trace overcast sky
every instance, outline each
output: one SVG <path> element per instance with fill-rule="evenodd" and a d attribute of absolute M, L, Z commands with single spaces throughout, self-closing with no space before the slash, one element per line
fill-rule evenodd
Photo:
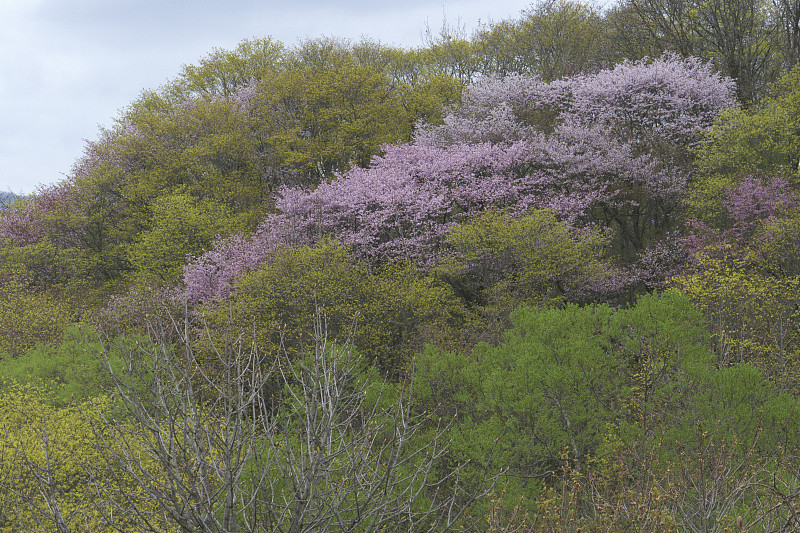
<path fill-rule="evenodd" d="M 145 89 L 155 89 L 178 74 L 182 65 L 195 63 L 216 48 L 231 49 L 245 38 L 270 36 L 288 45 L 324 35 L 358 40 L 363 36 L 388 44 L 409 47 L 421 47 L 423 28 L 440 29 L 444 16 L 451 25 L 459 23 L 470 30 L 484 22 L 515 18 L 530 5 L 530 0 L 313 0 L 309 1 L 241 0 L 0 0 L 0 189 L 29 194 L 37 185 L 54 183 L 68 174 L 74 161 L 80 156 L 86 139 L 97 139 L 99 126 L 111 126 L 115 116 Z"/>

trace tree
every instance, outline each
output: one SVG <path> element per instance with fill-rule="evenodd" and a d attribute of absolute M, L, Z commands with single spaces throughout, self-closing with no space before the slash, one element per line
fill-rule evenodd
<path fill-rule="evenodd" d="M 344 339 L 351 335 L 355 348 L 383 373 L 397 378 L 404 375 L 413 354 L 423 346 L 447 333 L 447 329 L 457 323 L 461 311 L 459 303 L 449 288 L 407 262 L 397 262 L 381 266 L 372 266 L 362 261 L 355 261 L 341 244 L 324 238 L 315 245 L 278 250 L 261 265 L 238 280 L 229 298 L 219 302 L 210 301 L 198 309 L 206 316 L 212 317 L 217 330 L 231 317 L 239 328 L 257 327 L 254 340 L 262 352 L 275 352 L 281 345 L 290 358 L 295 358 L 306 351 L 315 340 L 306 332 L 306 324 L 312 321 L 317 310 L 324 313 L 328 334 L 331 339 Z"/>
<path fill-rule="evenodd" d="M 548 211 L 531 210 L 524 215 L 512 217 L 493 210 L 487 211 L 451 229 L 446 236 L 446 241 L 453 251 L 453 265 L 445 258 L 437 268 L 437 272 L 443 272 L 462 297 L 488 324 L 486 335 L 472 335 L 481 340 L 498 340 L 502 331 L 508 328 L 508 314 L 521 304 L 550 306 L 572 296 L 576 289 L 605 275 L 601 257 L 606 241 L 600 232 L 576 230 L 559 221 Z M 480 330 L 472 324 L 469 329 Z"/>
<path fill-rule="evenodd" d="M 417 137 L 419 144 L 450 145 L 462 142 L 526 142 L 530 154 L 526 171 L 540 196 L 538 207 L 550 207 L 558 215 L 581 221 L 599 221 L 617 232 L 617 249 L 622 257 L 630 257 L 647 247 L 649 240 L 674 228 L 676 210 L 686 190 L 692 159 L 690 149 L 697 145 L 719 112 L 734 104 L 731 82 L 716 75 L 709 66 L 695 59 L 682 60 L 674 56 L 665 56 L 655 61 L 626 62 L 593 75 L 583 75 L 546 84 L 522 76 L 488 80 L 472 88 L 459 108 L 454 109 L 441 126 L 425 129 Z"/>
<path fill-rule="evenodd" d="M 442 238 L 455 225 L 490 208 L 506 209 L 516 217 L 533 208 L 549 208 L 555 216 L 577 227 L 599 223 L 614 232 L 614 251 L 616 256 L 631 261 L 653 241 L 675 229 L 679 219 L 677 214 L 686 193 L 692 155 L 691 151 L 720 110 L 735 103 L 731 82 L 718 76 L 704 63 L 669 56 L 650 62 L 626 63 L 609 70 L 546 84 L 532 77 L 516 76 L 503 79 L 486 79 L 472 87 L 461 105 L 451 110 L 440 125 L 430 125 L 419 130 L 413 143 L 385 147 L 369 168 L 353 168 L 311 190 L 288 187 L 280 190 L 276 205 L 281 214 L 267 217 L 253 239 L 234 239 L 220 244 L 220 248 L 187 267 L 185 277 L 198 293 L 222 295 L 233 278 L 264 259 L 263 250 L 272 248 L 281 239 L 312 242 L 328 235 L 353 248 L 357 257 L 382 262 L 400 258 L 431 266 L 447 252 Z"/>
<path fill-rule="evenodd" d="M 160 95 L 144 94 L 119 120 L 116 127 L 102 132 L 99 140 L 87 144 L 84 155 L 73 167 L 73 175 L 43 197 L 54 200 L 39 216 L 47 225 L 47 236 L 60 247 L 73 248 L 79 257 L 82 275 L 98 284 L 115 284 L 132 269 L 128 249 L 150 225 L 154 200 L 163 195 L 186 194 L 199 201 L 224 206 L 231 214 L 231 225 L 241 231 L 260 218 L 265 208 L 265 191 L 246 117 L 249 103 L 244 88 L 232 98 L 208 101 L 188 99 L 177 104 Z"/>
<path fill-rule="evenodd" d="M 189 258 L 201 254 L 218 235 L 227 233 L 232 218 L 224 207 L 211 200 L 199 202 L 184 194 L 161 195 L 151 203 L 150 209 L 152 213 L 149 228 L 141 232 L 135 242 L 131 244 L 129 251 L 129 260 L 134 270 L 132 276 L 146 282 L 169 283 L 178 279 L 182 273 L 183 266 Z"/>
<path fill-rule="evenodd" d="M 426 434 L 424 441 L 416 437 L 426 419 L 410 412 L 409 389 L 395 388 L 367 371 L 348 340 L 338 345 L 326 338 L 323 320 L 317 316 L 313 348 L 305 357 L 279 369 L 270 364 L 275 354 L 260 354 L 250 340 L 232 332 L 223 344 L 215 345 L 216 373 L 206 374 L 193 351 L 198 340 L 185 323 L 150 322 L 150 340 L 118 347 L 127 370 L 120 374 L 110 362 L 105 366 L 114 383 L 118 400 L 115 409 L 83 407 L 82 433 L 97 455 L 78 467 L 85 477 L 78 487 L 94 495 L 73 509 L 51 481 L 65 474 L 55 448 L 43 447 L 32 463 L 36 449 L 17 447 L 19 464 L 32 488 L 45 496 L 45 504 L 31 498 L 9 502 L 17 512 L 32 512 L 61 532 L 74 531 L 73 517 L 92 516 L 92 530 L 127 530 L 133 523 L 138 531 L 160 532 L 166 530 L 222 532 L 247 531 L 443 531 L 470 526 L 456 500 L 469 504 L 484 491 L 465 495 L 459 488 L 457 471 L 439 476 L 432 467 L 446 449 L 443 429 Z M 260 391 L 272 378 L 280 379 L 283 393 L 277 404 L 266 402 Z M 183 339 L 177 346 L 164 343 L 166 329 L 174 329 Z M 98 353 L 101 361 L 107 361 L 108 347 Z"/>
<path fill-rule="evenodd" d="M 238 44 L 234 50 L 215 49 L 195 65 L 184 65 L 178 77 L 169 84 L 168 89 L 178 95 L 188 95 L 206 98 L 223 97 L 230 97 L 243 87 L 250 86 L 273 75 L 281 69 L 280 65 L 287 52 L 283 44 L 268 37 L 260 39 L 247 39 Z"/>
<path fill-rule="evenodd" d="M 549 0 L 537 4 L 524 11 L 518 20 L 504 21 L 489 24 L 478 32 L 473 39 L 484 62 L 483 73 L 505 76 L 512 73 L 536 75 L 547 81 L 597 70 L 605 64 L 604 50 L 601 43 L 604 26 L 600 14 L 590 5 L 571 0 Z"/>
<path fill-rule="evenodd" d="M 17 357 L 39 344 L 57 342 L 72 317 L 69 309 L 63 301 L 46 292 L 29 288 L 23 279 L 13 277 L 0 281 L 0 354 L 6 357 Z"/>
<path fill-rule="evenodd" d="M 0 527 L 4 531 L 19 531 L 68 533 L 72 531 L 108 532 L 115 531 L 135 531 L 136 527 L 131 515 L 120 514 L 112 524 L 106 523 L 96 511 L 95 505 L 104 493 L 96 489 L 112 481 L 91 466 L 102 464 L 102 450 L 97 447 L 93 432 L 93 425 L 99 423 L 111 410 L 111 399 L 103 396 L 70 405 L 54 406 L 53 393 L 41 384 L 20 385 L 12 383 L 6 385 L 0 395 L 0 488 L 3 492 L 3 501 L 0 505 Z M 137 500 L 135 493 L 129 493 L 132 500 Z"/>
<path fill-rule="evenodd" d="M 744 362 L 758 366 L 763 372 L 782 387 L 793 390 L 798 388 L 794 362 L 797 357 L 798 327 L 797 302 L 795 297 L 798 281 L 798 259 L 796 251 L 797 195 L 786 176 L 749 176 L 733 179 L 736 185 L 723 188 L 713 206 L 717 211 L 703 221 L 691 221 L 691 235 L 682 240 L 693 258 L 672 283 L 681 288 L 704 313 L 712 338 L 712 343 L 720 366 Z"/>
<path fill-rule="evenodd" d="M 477 50 L 461 21 L 457 20 L 456 24 L 452 25 L 444 18 L 438 33 L 434 33 L 431 27 L 427 24 L 424 35 L 426 46 L 424 50 L 438 72 L 443 73 L 447 76 L 457 79 L 461 84 L 466 85 L 473 81 L 480 69 L 480 58 Z"/>
<path fill-rule="evenodd" d="M 674 294 L 642 297 L 633 309 L 615 311 L 605 305 L 578 306 L 570 303 L 560 309 L 545 309 L 523 306 L 513 313 L 513 325 L 496 347 L 481 342 L 469 353 L 454 353 L 430 347 L 418 359 L 418 371 L 420 409 L 430 409 L 455 420 L 449 459 L 454 465 L 489 456 L 492 472 L 503 472 L 498 484 L 505 490 L 507 506 L 518 505 L 532 514 L 531 505 L 545 484 L 557 477 L 566 456 L 582 474 L 592 469 L 593 460 L 612 427 L 626 427 L 625 410 L 640 393 L 640 376 L 649 375 L 649 422 L 656 421 L 673 406 L 656 404 L 660 401 L 684 402 L 691 388 L 680 390 L 683 373 L 697 372 L 709 359 L 702 326 L 691 322 L 700 318 L 687 299 Z"/>
<path fill-rule="evenodd" d="M 773 0 L 773 4 L 778 13 L 778 20 L 783 40 L 783 44 L 784 48 L 783 52 L 784 64 L 789 68 L 794 67 L 800 60 L 800 3 L 796 0 Z"/>
<path fill-rule="evenodd" d="M 794 447 L 799 413 L 793 395 L 781 393 L 755 366 L 743 364 L 724 368 L 715 367 L 702 315 L 685 295 L 673 290 L 660 295 L 644 295 L 628 309 L 613 309 L 604 305 L 566 305 L 559 309 L 521 307 L 514 314 L 513 326 L 496 347 L 482 343 L 466 354 L 429 347 L 417 360 L 418 407 L 455 420 L 446 464 L 463 464 L 470 459 L 489 457 L 489 470 L 499 474 L 497 498 L 488 503 L 487 516 L 525 516 L 525 522 L 572 531 L 583 530 L 616 531 L 635 527 L 637 531 L 669 532 L 670 521 L 690 531 L 710 531 L 709 522 L 719 530 L 740 511 L 750 521 L 777 519 L 774 505 L 786 510 L 789 504 L 773 500 L 771 482 L 777 468 L 796 469 L 796 456 L 783 464 L 774 451 L 782 445 Z M 469 482 L 470 468 L 464 469 L 464 479 Z"/>
<path fill-rule="evenodd" d="M 753 103 L 763 95 L 766 88 L 777 76 L 781 63 L 778 53 L 777 35 L 768 3 L 762 0 L 629 0 L 627 4 L 635 15 L 650 39 L 652 52 L 659 53 L 665 50 L 674 51 L 684 57 L 694 56 L 713 61 L 723 74 L 736 80 L 738 97 L 742 103 Z"/>
<path fill-rule="evenodd" d="M 352 164 L 365 167 L 383 144 L 403 141 L 410 137 L 413 120 L 401 104 L 399 97 L 385 74 L 369 66 L 359 65 L 349 58 L 337 61 L 307 64 L 299 62 L 267 82 L 261 84 L 258 103 L 258 126 L 272 151 L 276 166 L 284 167 L 297 174 L 301 184 L 316 184 L 332 176 L 334 172 L 345 170 Z"/>
<path fill-rule="evenodd" d="M 15 357 L 4 357 L 0 362 L 0 388 L 7 393 L 20 387 L 27 387 L 33 390 L 47 389 L 47 393 L 39 397 L 39 402 L 59 408 L 68 406 L 77 401 L 88 401 L 101 397 L 112 383 L 103 366 L 92 353 L 92 350 L 99 350 L 100 346 L 87 347 L 88 338 L 96 333 L 84 324 L 66 326 L 47 344 L 43 343 Z M 123 372 L 121 359 L 112 353 L 108 356 L 113 366 L 119 372 Z M 119 337 L 119 344 L 127 343 L 134 344 L 140 338 L 130 335 L 125 338 Z M 62 342 L 51 342 L 60 336 Z"/>
<path fill-rule="evenodd" d="M 741 179 L 751 174 L 768 177 L 780 174 L 794 181 L 800 168 L 800 123 L 797 117 L 800 112 L 800 68 L 796 67 L 778 81 L 773 87 L 771 96 L 765 99 L 758 105 L 745 110 L 732 109 L 720 115 L 713 128 L 708 132 L 706 142 L 699 146 L 697 160 L 698 175 L 692 184 L 690 202 L 692 214 L 695 218 L 709 222 L 719 217 L 725 192 L 737 186 Z"/>

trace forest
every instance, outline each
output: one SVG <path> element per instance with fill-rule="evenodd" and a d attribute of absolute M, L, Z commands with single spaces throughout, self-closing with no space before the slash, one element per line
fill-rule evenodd
<path fill-rule="evenodd" d="M 425 32 L 425 46 L 409 49 L 325 36 L 288 45 L 267 37 L 244 40 L 233 50 L 215 49 L 162 86 L 144 92 L 84 146 L 67 178 L 6 202 L 0 220 L 0 532 L 653 532 L 791 532 L 800 530 L 800 4 L 797 0 L 623 0 L 602 9 L 574 0 L 544 0 L 505 20 L 470 29 L 449 25 Z"/>

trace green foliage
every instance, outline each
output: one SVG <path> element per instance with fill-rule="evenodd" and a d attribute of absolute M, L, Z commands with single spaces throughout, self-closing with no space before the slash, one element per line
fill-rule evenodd
<path fill-rule="evenodd" d="M 462 337 L 473 341 L 499 339 L 502 331 L 509 326 L 509 313 L 521 303 L 551 305 L 563 301 L 565 292 L 600 276 L 602 251 L 607 241 L 599 231 L 589 230 L 578 232 L 559 221 L 548 211 L 533 210 L 523 216 L 512 217 L 490 209 L 477 217 L 453 228 L 447 235 L 447 242 L 455 252 L 454 256 L 441 261 L 437 269 L 459 292 L 463 299 L 471 305 L 476 314 L 475 320 Z"/>
<path fill-rule="evenodd" d="M 800 168 L 800 107 L 800 67 L 796 67 L 775 84 L 771 95 L 752 107 L 745 109 L 731 109 L 721 114 L 706 140 L 698 149 L 696 164 L 700 174 L 693 184 L 689 203 L 694 217 L 703 220 L 715 220 L 719 215 L 723 192 L 737 183 L 735 178 L 748 174 L 796 175 Z"/>
<path fill-rule="evenodd" d="M 331 339 L 345 340 L 355 327 L 354 344 L 368 360 L 375 361 L 384 372 L 402 373 L 412 353 L 426 342 L 446 333 L 457 318 L 460 309 L 458 301 L 447 287 L 408 263 L 398 263 L 372 268 L 366 264 L 353 262 L 345 248 L 335 241 L 324 240 L 312 247 L 293 248 L 279 251 L 272 260 L 240 280 L 230 303 L 210 304 L 203 311 L 218 324 L 228 319 L 229 311 L 233 313 L 237 327 L 247 331 L 255 330 L 260 349 L 268 353 L 277 353 L 281 342 L 290 354 L 302 353 L 312 339 L 307 335 L 308 325 L 313 323 L 317 308 L 323 313 L 328 335 Z"/>
<path fill-rule="evenodd" d="M 52 231 L 63 242 L 67 236 L 69 241 L 61 246 L 75 249 L 75 265 L 79 276 L 96 284 L 114 285 L 135 268 L 144 268 L 145 277 L 174 277 L 177 260 L 185 258 L 185 253 L 200 253 L 202 244 L 209 242 L 209 233 L 247 230 L 259 220 L 268 206 L 262 181 L 263 171 L 257 161 L 257 149 L 246 115 L 237 103 L 221 99 L 192 101 L 184 106 L 156 93 L 146 93 L 125 112 L 114 129 L 103 132 L 101 140 L 90 145 L 86 156 L 75 166 L 75 176 L 68 185 L 70 213 L 52 213 L 59 226 Z M 171 229 L 182 231 L 181 237 L 189 248 L 172 250 L 164 265 L 142 248 L 148 244 L 164 246 L 164 232 Z M 155 220 L 159 215 L 173 214 L 183 204 L 191 207 L 178 223 L 181 227 L 169 227 L 170 221 Z M 223 216 L 209 227 L 199 226 L 204 218 Z M 199 236 L 189 235 L 188 230 L 199 230 Z M 160 267 L 168 268 L 166 272 L 153 272 Z"/>
<path fill-rule="evenodd" d="M 460 101 L 464 84 L 454 77 L 439 71 L 436 67 L 429 51 L 425 49 L 415 49 L 409 50 L 391 49 L 383 53 L 387 56 L 386 65 L 382 69 L 391 80 L 392 85 L 399 94 L 400 102 L 412 123 L 439 124 L 446 108 Z"/>
<path fill-rule="evenodd" d="M 521 498 L 537 494 L 542 481 L 559 466 L 564 450 L 583 464 L 599 444 L 606 424 L 619 415 L 614 406 L 631 393 L 626 381 L 624 361 L 612 353 L 612 310 L 604 306 L 579 307 L 571 304 L 560 310 L 521 309 L 514 314 L 514 328 L 506 334 L 504 343 L 497 347 L 479 344 L 471 355 L 461 355 L 428 348 L 419 362 L 417 389 L 424 406 L 433 409 L 453 410 L 456 421 L 452 436 L 452 461 L 462 463 L 468 459 L 478 465 L 488 460 L 493 473 L 508 469 L 501 483 L 511 503 L 516 503 Z"/>
<path fill-rule="evenodd" d="M 759 367 L 773 380 L 787 390 L 798 390 L 800 379 L 797 371 L 800 354 L 800 315 L 798 311 L 798 277 L 780 278 L 749 269 L 743 261 L 703 258 L 698 272 L 676 279 L 675 283 L 703 313 L 708 327 L 712 334 L 712 345 L 719 365 L 724 366 L 734 363 L 750 363 Z"/>
<path fill-rule="evenodd" d="M 25 285 L 33 289 L 42 290 L 57 288 L 66 288 L 73 284 L 80 283 L 78 276 L 75 250 L 62 248 L 53 243 L 49 238 L 45 237 L 40 241 L 28 244 L 15 244 L 11 242 L 0 244 L 0 278 L 16 278 L 24 281 Z"/>
<path fill-rule="evenodd" d="M 208 97 L 220 96 L 227 97 L 233 95 L 239 88 L 267 78 L 280 68 L 280 62 L 286 52 L 283 44 L 267 37 L 258 39 L 245 39 L 234 50 L 215 49 L 195 65 L 185 65 L 180 74 L 170 85 L 169 89 L 177 95 L 188 93 Z"/>
<path fill-rule="evenodd" d="M 617 476 L 621 468 L 634 472 L 648 456 L 652 475 L 668 475 L 667 465 L 689 460 L 680 454 L 693 446 L 704 447 L 703 432 L 717 441 L 728 439 L 728 450 L 738 458 L 755 451 L 765 454 L 780 443 L 792 443 L 797 437 L 799 412 L 788 395 L 777 393 L 772 385 L 756 367 L 744 365 L 715 369 L 702 316 L 685 296 L 674 290 L 661 295 L 642 296 L 633 308 L 616 311 L 601 305 L 580 307 L 570 304 L 561 309 L 520 308 L 513 316 L 514 325 L 497 348 L 481 343 L 468 355 L 428 348 L 417 362 L 418 407 L 454 419 L 450 464 L 469 462 L 479 465 L 488 461 L 490 471 L 500 473 L 508 512 L 524 498 L 543 494 L 567 460 L 578 473 L 609 478 Z M 475 478 L 480 477 L 480 468 L 468 470 Z M 614 457 L 628 457 L 620 464 Z M 533 513 L 536 507 L 522 507 Z"/>
<path fill-rule="evenodd" d="M 450 25 L 445 18 L 438 32 L 434 33 L 430 26 L 426 26 L 425 36 L 426 46 L 423 51 L 435 70 L 457 80 L 465 86 L 472 82 L 481 69 L 481 60 L 478 47 L 468 34 L 465 27 L 460 24 Z"/>
<path fill-rule="evenodd" d="M 572 0 L 549 0 L 527 9 L 519 20 L 505 20 L 490 24 L 476 35 L 475 40 L 479 57 L 485 62 L 484 71 L 504 75 L 514 73 L 534 74 L 548 81 L 592 70 L 602 63 L 604 50 L 600 43 L 606 29 L 602 17 L 590 4 Z"/>
<path fill-rule="evenodd" d="M 276 167 L 288 169 L 313 184 L 331 177 L 333 172 L 345 170 L 351 164 L 366 166 L 383 144 L 409 141 L 415 117 L 409 114 L 387 75 L 368 65 L 361 65 L 348 57 L 339 60 L 313 64 L 300 62 L 259 86 L 258 111 L 259 129 L 266 137 Z"/>
<path fill-rule="evenodd" d="M 0 492 L 0 525 L 10 531 L 218 531 L 449 531 L 461 514 L 452 507 L 452 494 L 437 490 L 442 485 L 431 467 L 446 445 L 443 428 L 426 442 L 414 439 L 425 419 L 411 416 L 405 389 L 392 385 L 352 349 L 351 338 L 341 343 L 329 342 L 319 316 L 315 321 L 312 348 L 279 369 L 269 366 L 274 354 L 259 353 L 248 336 L 228 336 L 215 346 L 215 374 L 202 371 L 194 348 L 200 340 L 187 321 L 182 324 L 176 343 L 160 334 L 176 325 L 172 318 L 156 315 L 147 321 L 149 337 L 134 343 L 107 338 L 98 355 L 114 386 L 114 395 L 54 408 L 54 397 L 43 387 L 10 384 L 0 396 Z M 265 402 L 264 387 L 277 380 L 280 402 Z M 117 347 L 124 362 L 117 370 L 110 359 L 109 347 Z"/>
<path fill-rule="evenodd" d="M 654 295 L 640 298 L 632 308 L 615 313 L 613 320 L 615 332 L 615 353 L 625 361 L 627 378 L 632 394 L 622 409 L 627 411 L 625 419 L 641 428 L 646 433 L 650 433 L 655 426 L 677 424 L 674 414 L 680 413 L 683 406 L 690 401 L 695 392 L 694 385 L 707 378 L 707 372 L 711 359 L 708 349 L 709 336 L 701 316 L 693 306 L 689 299 L 675 291 L 669 291 L 659 297 Z"/>
<path fill-rule="evenodd" d="M 762 259 L 764 269 L 779 278 L 795 278 L 800 276 L 800 231 L 800 210 L 795 209 L 780 216 L 772 217 L 761 226 L 757 234 L 757 243 Z"/>
<path fill-rule="evenodd" d="M 82 327 L 72 326 L 65 329 L 62 341 L 57 344 L 40 345 L 14 358 L 5 358 L 0 361 L 0 380 L 4 380 L 3 389 L 16 384 L 46 389 L 50 392 L 41 401 L 51 401 L 60 406 L 68 405 L 72 401 L 81 401 L 100 396 L 107 391 L 112 383 L 97 355 L 102 349 L 101 344 L 92 338 L 94 334 Z M 116 371 L 121 372 L 121 361 L 117 353 L 112 350 L 110 356 L 112 366 Z M 134 343 L 135 339 L 131 338 L 127 342 Z"/>
<path fill-rule="evenodd" d="M 144 281 L 155 281 L 163 283 L 176 281 L 182 273 L 182 268 L 188 257 L 198 255 L 208 248 L 217 236 L 228 232 L 233 219 L 223 206 L 210 199 L 203 201 L 197 201 L 185 194 L 172 194 L 157 197 L 151 204 L 150 209 L 152 214 L 148 229 L 141 232 L 129 251 L 129 260 L 134 270 L 133 276 Z"/>
<path fill-rule="evenodd" d="M 448 234 L 447 241 L 455 250 L 461 266 L 476 282 L 496 298 L 518 303 L 557 300 L 566 286 L 582 282 L 599 274 L 599 259 L 605 241 L 599 231 L 588 230 L 582 233 L 573 230 L 547 211 L 534 209 L 522 217 L 511 217 L 490 209 L 472 220 L 453 228 Z"/>
<path fill-rule="evenodd" d="M 30 288 L 20 278 L 11 278 L 0 283 L 0 354 L 5 354 L 4 357 L 16 357 L 40 343 L 58 342 L 65 326 L 71 320 L 71 313 L 64 301 L 53 295 Z"/>
<path fill-rule="evenodd" d="M 263 167 L 259 157 L 259 147 L 247 105 L 232 98 L 173 100 L 166 94 L 146 93 L 129 107 L 119 121 L 121 129 L 109 138 L 108 148 L 115 157 L 123 159 L 128 165 L 115 168 L 118 183 L 104 183 L 110 188 L 119 190 L 125 200 L 122 206 L 148 216 L 146 210 L 142 213 L 141 208 L 162 194 L 184 193 L 200 200 L 210 200 L 225 206 L 232 214 L 243 216 L 248 223 L 253 223 L 263 214 L 264 200 Z M 141 225 L 144 221 L 138 219 L 130 222 Z"/>
<path fill-rule="evenodd" d="M 54 407 L 55 401 L 48 389 L 34 385 L 23 385 L 8 383 L 0 394 L 0 427 L 4 428 L 0 436 L 0 489 L 3 493 L 0 509 L 0 531 L 7 532 L 28 531 L 35 532 L 88 530 L 105 532 L 118 531 L 136 531 L 135 518 L 131 516 L 117 515 L 115 527 L 108 525 L 96 502 L 103 498 L 100 487 L 111 492 L 123 487 L 116 484 L 103 467 L 106 462 L 102 448 L 97 445 L 95 429 L 109 413 L 110 400 L 105 397 L 94 398 L 91 403 L 85 402 L 64 407 Z"/>

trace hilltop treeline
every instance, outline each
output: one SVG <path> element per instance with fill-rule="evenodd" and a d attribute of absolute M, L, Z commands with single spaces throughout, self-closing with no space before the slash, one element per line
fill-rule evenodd
<path fill-rule="evenodd" d="M 471 32 L 445 25 L 416 50 L 323 37 L 290 47 L 269 38 L 245 40 L 235 50 L 215 50 L 162 87 L 142 94 L 87 146 L 69 177 L 0 211 L 0 401 L 4 430 L 0 436 L 0 528 L 7 531 L 556 531 L 790 531 L 797 527 L 800 362 L 798 174 L 800 170 L 800 82 L 796 12 L 791 3 L 715 2 L 668 3 L 630 0 L 603 10 L 565 0 L 532 6 L 517 19 L 488 24 Z"/>

